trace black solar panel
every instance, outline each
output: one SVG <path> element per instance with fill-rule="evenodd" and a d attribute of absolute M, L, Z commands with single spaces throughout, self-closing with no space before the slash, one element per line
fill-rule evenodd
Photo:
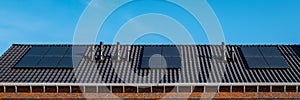
<path fill-rule="evenodd" d="M 63 57 L 60 62 L 59 62 L 57 66 L 60 67 L 62 67 L 67 68 L 65 67 L 70 68 L 77 67 L 81 60 L 81 57 L 73 57 L 73 60 L 72 57 Z"/>
<path fill-rule="evenodd" d="M 249 67 L 250 68 L 287 68 L 289 67 L 285 60 L 284 60 L 283 56 L 277 47 L 241 47 L 242 52 L 245 57 L 246 60 Z"/>
<path fill-rule="evenodd" d="M 143 57 L 142 58 L 142 62 L 140 68 L 180 68 L 181 66 L 181 62 L 180 53 L 177 47 L 144 47 Z"/>
<path fill-rule="evenodd" d="M 278 49 L 277 47 L 259 47 L 259 48 L 261 52 L 264 57 L 282 57 L 282 55 Z"/>
<path fill-rule="evenodd" d="M 162 48 L 160 47 L 144 47 L 143 56 L 144 57 L 150 57 L 156 54 L 157 54 L 161 55 L 162 51 Z"/>
<path fill-rule="evenodd" d="M 46 54 L 49 48 L 48 46 L 34 46 L 31 48 L 30 49 L 27 53 L 26 56 L 38 56 Z"/>
<path fill-rule="evenodd" d="M 179 48 L 175 47 L 162 47 L 162 55 L 165 57 L 180 57 L 180 55 Z"/>
<path fill-rule="evenodd" d="M 148 57 L 146 57 L 142 59 L 142 63 L 140 68 L 146 68 L 148 69 L 151 68 L 149 69 L 154 68 L 180 68 L 181 66 L 181 58 L 179 57 L 150 57 L 152 58 Z"/>
<path fill-rule="evenodd" d="M 142 58 L 142 60 L 141 67 L 139 68 L 161 68 L 161 65 L 162 57 L 150 57 L 152 58 L 148 57 L 146 57 Z"/>
<path fill-rule="evenodd" d="M 72 53 L 75 54 L 73 56 L 78 56 L 82 57 L 83 56 L 85 51 L 86 51 L 87 47 L 88 46 L 72 46 L 74 47 L 70 47 L 67 51 L 65 55 L 66 56 L 72 56 Z"/>
<path fill-rule="evenodd" d="M 260 51 L 258 47 L 240 47 L 244 56 L 247 57 L 262 57 L 263 56 Z"/>
<path fill-rule="evenodd" d="M 36 66 L 39 62 L 42 57 L 40 56 L 27 56 L 23 57 L 21 61 L 20 60 L 16 66 L 15 65 L 16 68 L 31 67 Z"/>
<path fill-rule="evenodd" d="M 62 58 L 62 59 L 57 66 L 62 67 L 64 67 L 73 66 L 72 62 L 72 58 L 70 57 L 66 57 Z"/>
<path fill-rule="evenodd" d="M 289 68 L 289 66 L 286 62 L 283 57 L 265 57 L 265 59 L 269 65 L 271 69 L 272 68 Z"/>
<path fill-rule="evenodd" d="M 263 57 L 245 57 L 249 68 L 269 68 L 269 66 Z"/>
<path fill-rule="evenodd" d="M 44 67 L 47 68 L 45 67 L 50 68 L 56 68 L 57 63 L 58 64 L 62 57 L 43 57 L 39 63 L 36 67 Z"/>
<path fill-rule="evenodd" d="M 74 56 L 72 60 L 72 47 L 64 46 L 50 46 L 52 47 L 46 46 L 33 46 L 28 52 L 15 67 L 16 68 L 72 68 L 75 66 L 76 68 L 82 58 L 86 48 L 86 46 L 78 46 L 74 47 Z"/>
<path fill-rule="evenodd" d="M 45 56 L 64 56 L 69 47 L 51 47 L 48 51 Z"/>
<path fill-rule="evenodd" d="M 182 66 L 181 62 L 181 58 L 179 57 L 166 57 L 164 58 L 167 64 L 167 68 L 180 68 Z M 163 63 L 162 65 L 164 65 Z"/>

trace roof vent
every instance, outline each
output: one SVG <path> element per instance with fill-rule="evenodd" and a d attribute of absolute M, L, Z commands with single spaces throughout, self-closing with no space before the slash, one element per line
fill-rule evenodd
<path fill-rule="evenodd" d="M 102 48 L 103 50 L 104 45 L 102 41 L 101 40 L 100 44 L 97 49 L 95 55 L 95 59 L 98 60 L 104 60 L 103 54 L 102 50 L 103 52 Z"/>
<path fill-rule="evenodd" d="M 222 59 L 223 61 L 227 61 L 226 54 L 226 50 L 227 52 L 225 42 L 222 42 Z"/>
<path fill-rule="evenodd" d="M 96 55 L 95 50 L 94 48 L 96 47 L 92 46 L 91 47 L 90 52 L 90 56 L 91 60 L 94 60 L 94 57 L 92 56 Z"/>
<path fill-rule="evenodd" d="M 131 46 L 129 44 L 127 52 L 127 60 L 130 61 L 131 60 L 130 56 Z"/>
<path fill-rule="evenodd" d="M 231 60 L 234 61 L 235 61 L 235 48 L 233 46 L 231 49 Z"/>
<path fill-rule="evenodd" d="M 118 61 L 121 60 L 120 57 L 120 42 L 117 42 L 116 53 L 116 57 Z"/>

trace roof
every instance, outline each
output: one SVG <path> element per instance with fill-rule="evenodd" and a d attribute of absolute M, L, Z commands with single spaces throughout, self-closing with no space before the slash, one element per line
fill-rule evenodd
<path fill-rule="evenodd" d="M 0 58 L 0 82 L 3 83 L 7 82 L 24 83 L 220 83 L 289 83 L 300 82 L 300 66 L 299 45 L 252 45 L 250 46 L 265 47 L 277 47 L 285 59 L 290 68 L 285 69 L 249 69 L 246 61 L 240 48 L 249 45 L 227 45 L 226 47 L 228 51 L 235 51 L 232 56 L 232 52 L 226 53 L 227 57 L 231 58 L 235 58 L 234 60 L 230 59 L 225 62 L 219 59 L 222 54 L 222 46 L 218 45 L 176 45 L 179 49 L 180 52 L 182 65 L 180 69 L 140 69 L 142 55 L 143 53 L 143 48 L 147 46 L 157 46 L 161 47 L 170 46 L 176 46 L 174 45 L 121 45 L 120 52 L 121 57 L 125 58 L 127 56 L 128 48 L 131 47 L 130 54 L 131 59 L 129 60 L 114 61 L 112 57 L 108 58 L 103 61 L 94 61 L 89 58 L 91 52 L 89 52 L 93 45 L 83 45 L 87 47 L 82 59 L 81 60 L 78 67 L 71 69 L 57 69 L 53 68 L 35 69 L 31 69 L 13 68 L 33 46 L 42 46 L 40 45 L 13 44 Z M 115 50 L 113 45 L 104 45 L 104 55 L 115 55 Z M 44 46 L 73 46 L 71 45 L 41 45 Z"/>

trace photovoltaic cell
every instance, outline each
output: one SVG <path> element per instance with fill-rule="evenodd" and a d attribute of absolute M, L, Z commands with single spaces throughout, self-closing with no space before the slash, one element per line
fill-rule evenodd
<path fill-rule="evenodd" d="M 142 62 L 140 68 L 180 68 L 181 66 L 181 62 L 180 53 L 177 47 L 144 47 L 143 57 L 142 58 Z"/>
<path fill-rule="evenodd" d="M 263 57 L 245 57 L 249 68 L 269 68 L 269 66 L 266 61 L 265 61 Z"/>
<path fill-rule="evenodd" d="M 259 48 L 261 52 L 264 57 L 282 57 L 282 55 L 278 49 L 277 47 L 259 47 Z"/>
<path fill-rule="evenodd" d="M 295 45 L 291 46 L 291 47 L 294 53 L 298 56 L 300 56 L 300 46 L 298 45 Z"/>
<path fill-rule="evenodd" d="M 258 47 L 240 47 L 242 52 L 245 57 L 262 57 L 263 56 L 260 51 Z"/>
<path fill-rule="evenodd" d="M 35 67 L 39 62 L 42 57 L 40 56 L 26 56 L 22 58 L 21 61 L 19 61 L 15 67 L 17 68 L 30 67 Z"/>
<path fill-rule="evenodd" d="M 162 57 L 150 57 L 152 58 L 148 57 L 146 57 L 142 58 L 142 60 L 141 67 L 139 68 L 161 68 L 161 65 Z"/>
<path fill-rule="evenodd" d="M 62 67 L 64 67 L 73 66 L 72 61 L 72 57 L 63 57 L 60 62 L 59 62 L 57 66 Z"/>
<path fill-rule="evenodd" d="M 32 46 L 28 52 L 27 51 L 26 56 L 40 56 L 46 54 L 47 50 L 48 52 L 49 47 L 47 46 Z"/>
<path fill-rule="evenodd" d="M 59 63 L 58 63 L 57 67 L 70 68 L 72 68 L 77 67 L 80 62 L 82 58 L 80 57 L 72 57 L 74 58 L 70 57 L 63 57 Z"/>
<path fill-rule="evenodd" d="M 271 69 L 272 68 L 289 68 L 289 66 L 286 62 L 283 57 L 265 57 L 265 59 L 269 65 Z"/>
<path fill-rule="evenodd" d="M 59 62 L 61 59 L 61 57 L 43 57 L 37 66 L 42 67 L 44 67 L 47 68 L 45 67 L 50 68 L 56 68 L 56 66 Z"/>
<path fill-rule="evenodd" d="M 175 47 L 162 47 L 162 55 L 165 57 L 180 57 L 180 55 L 179 48 Z"/>
<path fill-rule="evenodd" d="M 64 56 L 66 52 L 68 49 L 68 47 L 51 47 L 48 51 L 45 56 Z"/>
<path fill-rule="evenodd" d="M 82 57 L 84 54 L 87 48 L 87 46 L 72 46 L 74 47 L 69 47 L 69 48 L 66 53 L 65 56 L 78 56 Z"/>
<path fill-rule="evenodd" d="M 181 58 L 179 57 L 166 57 L 163 59 L 165 59 L 167 66 L 167 68 L 180 68 L 182 66 L 181 62 Z M 163 63 L 163 61 L 161 62 Z M 161 64 L 163 65 L 165 64 Z"/>
<path fill-rule="evenodd" d="M 143 57 L 150 57 L 156 54 L 157 54 L 161 55 L 162 53 L 162 48 L 160 47 L 144 47 L 143 53 Z"/>
<path fill-rule="evenodd" d="M 146 57 L 142 58 L 142 61 L 140 69 L 141 68 L 145 68 L 149 69 L 153 68 L 157 69 L 155 68 L 180 68 L 182 66 L 181 63 L 181 58 L 179 57 L 157 57 L 153 56 L 151 57 Z"/>

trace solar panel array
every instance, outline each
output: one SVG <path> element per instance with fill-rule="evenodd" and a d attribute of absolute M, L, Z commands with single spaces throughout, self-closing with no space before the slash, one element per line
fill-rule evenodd
<path fill-rule="evenodd" d="M 242 52 L 247 62 L 249 68 L 289 68 L 289 66 L 285 60 L 283 56 L 280 52 L 277 47 L 259 47 L 255 46 L 257 47 L 241 47 Z"/>
<path fill-rule="evenodd" d="M 142 62 L 140 68 L 174 68 L 180 68 L 181 66 L 181 59 L 179 51 L 176 46 L 167 47 L 163 47 L 149 46 L 145 46 L 144 49 L 142 58 Z"/>
<path fill-rule="evenodd" d="M 51 46 L 53 47 L 47 46 L 32 46 L 30 49 L 15 67 L 16 68 L 72 68 L 77 67 L 84 54 L 86 46 L 73 46 L 73 48 L 70 46 Z M 72 49 L 74 52 L 73 58 L 72 55 Z M 74 63 L 74 67 L 73 65 Z"/>

